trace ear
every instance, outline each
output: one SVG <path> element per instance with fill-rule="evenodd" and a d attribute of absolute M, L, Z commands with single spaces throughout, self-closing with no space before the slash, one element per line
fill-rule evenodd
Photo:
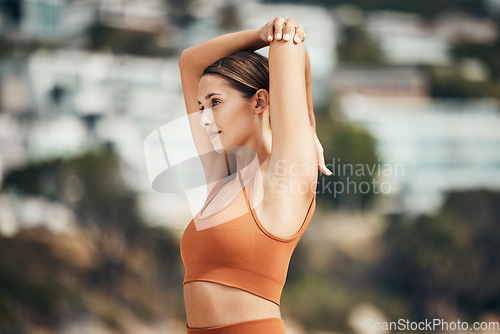
<path fill-rule="evenodd" d="M 253 108 L 255 113 L 263 113 L 269 105 L 269 94 L 267 90 L 263 89 L 259 89 L 254 95 L 253 102 L 254 100 L 254 104 Z"/>

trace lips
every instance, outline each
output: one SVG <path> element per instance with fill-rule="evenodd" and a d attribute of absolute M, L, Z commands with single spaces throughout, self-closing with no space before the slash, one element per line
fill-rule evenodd
<path fill-rule="evenodd" d="M 207 133 L 209 134 L 209 138 L 212 139 L 216 137 L 221 131 L 217 131 L 219 132 L 211 132 Z"/>

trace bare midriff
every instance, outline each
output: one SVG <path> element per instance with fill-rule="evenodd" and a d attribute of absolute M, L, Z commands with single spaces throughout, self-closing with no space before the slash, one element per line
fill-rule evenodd
<path fill-rule="evenodd" d="M 184 296 L 187 320 L 187 325 L 191 328 L 199 328 L 212 327 L 226 325 L 238 322 L 274 317 L 281 318 L 280 309 L 276 303 L 240 289 L 216 283 L 203 281 L 193 281 L 184 284 Z"/>

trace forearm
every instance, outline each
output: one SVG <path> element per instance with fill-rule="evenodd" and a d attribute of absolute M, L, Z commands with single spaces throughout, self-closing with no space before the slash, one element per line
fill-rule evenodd
<path fill-rule="evenodd" d="M 189 69 L 201 73 L 208 66 L 220 58 L 229 55 L 238 51 L 251 50 L 257 50 L 270 44 L 262 40 L 259 35 L 259 29 L 252 29 L 218 36 L 184 50 L 181 55 L 179 62 L 180 67 L 182 68 L 184 64 L 189 66 Z"/>

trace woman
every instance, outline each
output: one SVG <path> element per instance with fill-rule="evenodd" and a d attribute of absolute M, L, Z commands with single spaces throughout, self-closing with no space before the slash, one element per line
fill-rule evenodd
<path fill-rule="evenodd" d="M 213 38 L 183 51 L 179 61 L 183 91 L 193 137 L 208 181 L 207 192 L 209 196 L 204 206 L 184 231 L 181 243 L 181 254 L 186 270 L 183 286 L 187 320 L 187 333 L 285 333 L 279 305 L 291 255 L 310 220 L 315 208 L 317 169 L 328 175 L 332 173 L 325 167 L 322 147 L 316 135 L 312 107 L 309 58 L 303 42 L 305 38 L 304 27 L 290 18 L 277 17 L 258 29 L 232 33 Z M 252 51 L 269 45 L 269 59 Z"/>

